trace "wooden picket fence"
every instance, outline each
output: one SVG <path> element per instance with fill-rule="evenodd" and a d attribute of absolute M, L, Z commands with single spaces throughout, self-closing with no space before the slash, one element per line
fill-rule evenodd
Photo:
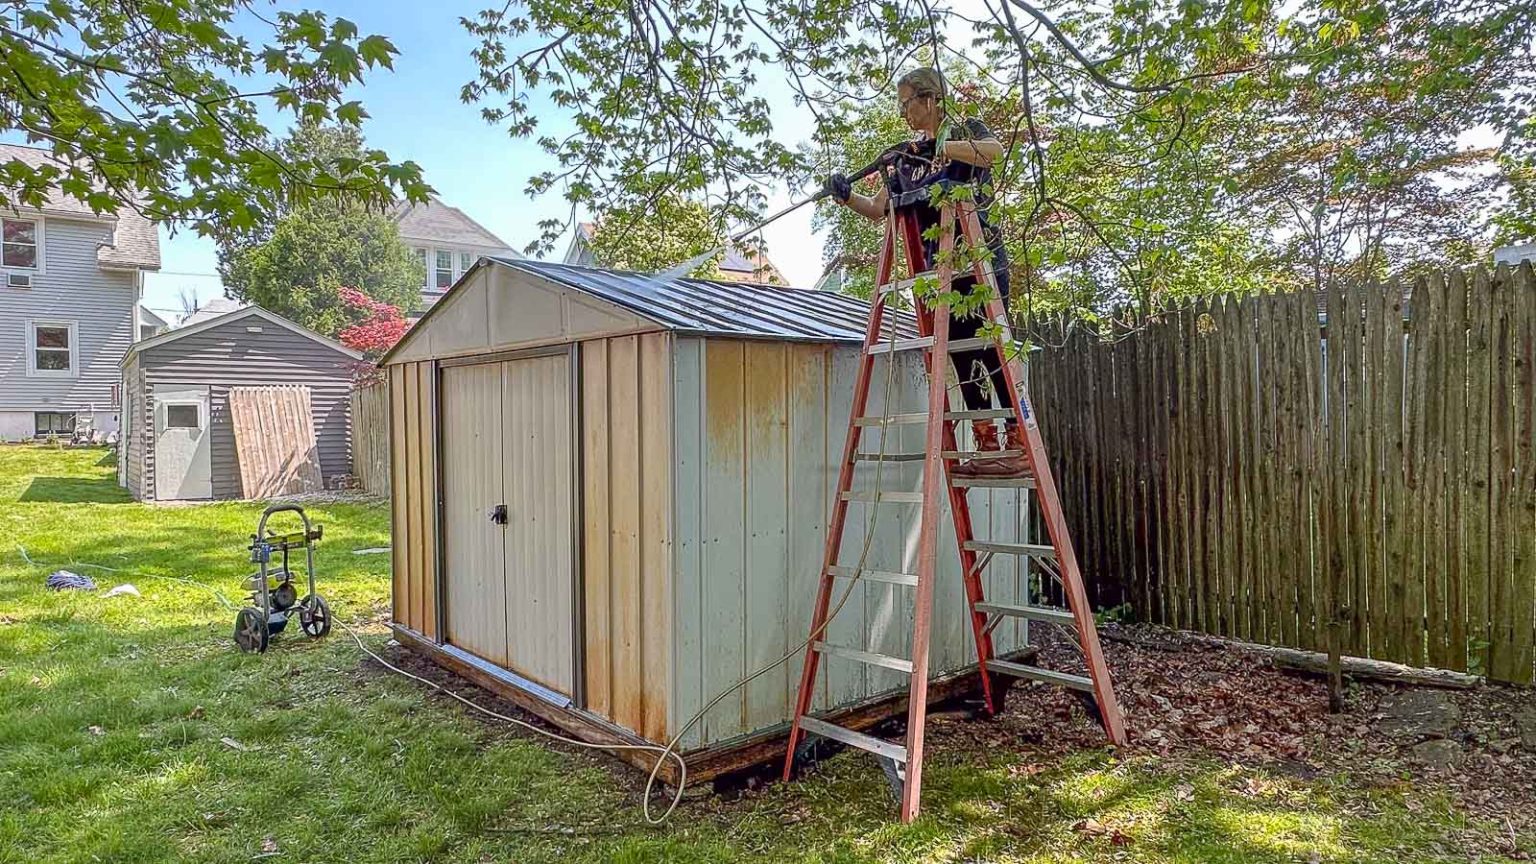
<path fill-rule="evenodd" d="M 1473 672 L 1506 682 L 1531 683 L 1536 612 L 1536 381 L 1536 279 L 1528 266 L 1421 279 L 1410 286 L 1347 286 L 1324 292 L 1206 300 L 1133 319 L 1109 338 L 1057 323 L 1036 329 L 1029 381 L 1094 603 L 1105 608 L 1126 605 L 1140 619 L 1266 644 L 1324 651 L 1335 627 L 1347 654 Z"/>
<path fill-rule="evenodd" d="M 363 490 L 373 494 L 388 496 L 390 491 L 389 399 L 387 380 L 355 387 L 351 395 L 352 441 L 354 471 Z"/>

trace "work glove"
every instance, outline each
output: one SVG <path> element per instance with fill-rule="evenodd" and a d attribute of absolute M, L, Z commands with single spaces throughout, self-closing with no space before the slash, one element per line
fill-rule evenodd
<path fill-rule="evenodd" d="M 839 203 L 846 203 L 852 195 L 852 183 L 846 175 L 837 173 L 828 177 L 825 182 L 823 188 L 826 193 Z"/>

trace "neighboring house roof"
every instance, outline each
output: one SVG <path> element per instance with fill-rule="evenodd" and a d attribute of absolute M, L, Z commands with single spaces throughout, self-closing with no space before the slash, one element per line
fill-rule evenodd
<path fill-rule="evenodd" d="M 503 240 L 459 209 L 446 204 L 432 195 L 426 202 L 418 204 L 399 203 L 390 214 L 396 223 L 402 240 L 437 242 L 499 250 L 509 257 L 522 257 Z"/>
<path fill-rule="evenodd" d="M 495 263 L 525 271 L 640 314 L 672 330 L 689 334 L 818 341 L 863 342 L 869 314 L 868 303 L 849 296 L 784 287 L 716 280 L 684 279 L 663 283 L 651 275 L 547 262 L 492 258 Z M 904 338 L 916 337 L 914 321 L 904 313 L 898 320 Z"/>
<path fill-rule="evenodd" d="M 122 363 L 126 364 L 128 359 L 140 352 L 161 346 L 214 327 L 252 317 L 257 317 L 358 360 L 363 358 L 362 354 L 303 326 L 258 306 L 246 306 L 221 314 L 211 315 L 201 320 L 133 344 L 125 355 Z"/>
<path fill-rule="evenodd" d="M 731 243 L 717 266 L 721 280 L 735 282 L 768 283 L 787 286 L 787 280 L 764 252 L 758 249 L 747 249 Z M 580 222 L 576 226 L 571 243 L 564 258 L 564 263 L 587 266 L 596 266 L 600 265 L 592 251 L 591 243 L 596 231 L 596 224 L 592 222 Z"/>
<path fill-rule="evenodd" d="M 1515 244 L 1495 249 L 1493 254 L 1495 263 L 1507 263 L 1513 265 L 1529 260 L 1536 263 L 1536 242 L 1531 243 Z"/>
<path fill-rule="evenodd" d="M 170 323 L 147 307 L 141 304 L 137 307 L 138 313 L 138 323 L 142 325 L 150 325 L 164 329 L 170 329 Z"/>
<path fill-rule="evenodd" d="M 249 307 L 238 301 L 224 297 L 215 297 L 194 311 L 184 316 L 175 327 L 179 329 L 198 324 L 210 319 L 219 317 L 231 312 Z"/>
<path fill-rule="evenodd" d="M 41 210 L 44 216 L 54 215 L 64 217 L 114 222 L 112 243 L 100 246 L 97 251 L 98 263 L 110 267 L 137 268 L 156 270 L 161 266 L 157 229 L 150 219 L 126 204 L 116 214 L 96 213 L 85 203 L 55 188 L 49 190 Z M 31 167 L 66 164 L 49 150 L 14 144 L 0 144 L 0 162 L 20 161 Z M 19 213 L 26 212 L 22 206 L 13 211 Z"/>

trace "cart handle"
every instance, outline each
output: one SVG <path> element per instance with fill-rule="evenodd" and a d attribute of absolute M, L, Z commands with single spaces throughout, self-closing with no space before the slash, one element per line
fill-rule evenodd
<path fill-rule="evenodd" d="M 297 513 L 302 522 L 304 530 L 303 534 L 308 539 L 317 540 L 321 539 L 320 532 L 312 526 L 303 508 L 294 504 L 273 504 L 266 507 L 261 516 L 255 538 L 258 542 L 267 535 L 266 525 L 269 518 L 277 513 L 288 512 Z"/>

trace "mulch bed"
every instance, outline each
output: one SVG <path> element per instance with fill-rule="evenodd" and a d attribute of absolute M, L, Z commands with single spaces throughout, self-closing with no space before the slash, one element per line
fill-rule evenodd
<path fill-rule="evenodd" d="M 1468 689 L 1435 689 L 1425 698 L 1460 716 L 1449 730 L 1407 733 L 1383 721 L 1383 709 L 1407 691 L 1432 689 L 1358 680 L 1348 683 L 1345 711 L 1330 715 L 1325 679 L 1276 668 L 1263 656 L 1163 627 L 1106 625 L 1103 643 L 1124 714 L 1133 752 L 1166 756 L 1198 755 L 1307 779 L 1346 771 L 1357 785 L 1445 791 L 1473 817 L 1490 819 L 1516 833 L 1536 831 L 1536 745 L 1522 744 L 1518 716 L 1536 710 L 1536 691 L 1488 683 Z M 1103 745 L 1103 734 L 1077 699 L 1060 688 L 1020 684 L 998 722 L 1018 739 L 1056 752 Z M 1076 646 L 1056 627 L 1038 626 L 1032 635 L 1042 650 L 1040 665 L 1066 670 L 1082 670 Z M 1453 765 L 1426 763 L 1428 752 L 1450 755 Z M 1428 739 L 1448 742 L 1423 747 Z"/>

